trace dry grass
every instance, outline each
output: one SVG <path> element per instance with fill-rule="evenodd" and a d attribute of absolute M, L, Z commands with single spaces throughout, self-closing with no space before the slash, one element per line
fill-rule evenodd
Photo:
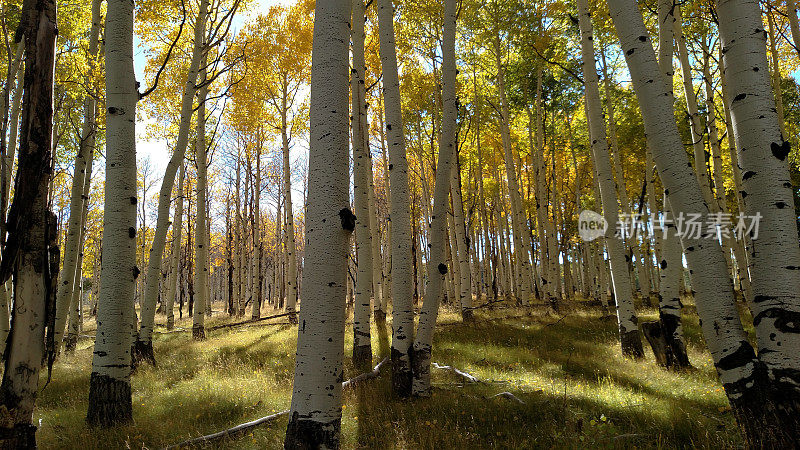
<path fill-rule="evenodd" d="M 599 312 L 571 312 L 564 318 L 512 309 L 477 311 L 475 323 L 461 324 L 454 313 L 442 313 L 432 360 L 465 370 L 488 382 L 464 386 L 451 372 L 434 371 L 434 394 L 430 399 L 394 400 L 389 393 L 389 374 L 345 394 L 342 443 L 344 448 L 402 448 L 429 449 L 456 448 L 693 447 L 722 448 L 739 446 L 741 442 L 708 354 L 701 347 L 697 318 L 685 319 L 693 371 L 672 374 L 657 367 L 651 358 L 636 362 L 622 357 L 616 340 L 615 321 L 601 319 Z M 40 394 L 36 418 L 41 424 L 37 438 L 42 448 L 155 448 L 221 430 L 289 407 L 294 356 L 295 330 L 290 325 L 261 325 L 213 331 L 205 342 L 193 342 L 189 333 L 157 334 L 155 340 L 158 368 L 142 367 L 132 380 L 135 424 L 111 430 L 91 430 L 84 424 L 91 359 L 90 340 L 82 341 L 78 351 L 56 363 L 52 382 Z M 286 417 L 222 444 L 225 448 L 281 448 Z M 386 351 L 390 329 L 381 333 L 373 326 L 374 352 Z M 506 390 L 526 403 L 492 396 Z M 210 319 L 208 326 L 226 322 L 227 318 Z M 356 374 L 347 360 L 346 377 Z M 656 311 L 644 310 L 642 315 L 654 317 Z M 190 329 L 189 321 L 177 324 Z"/>

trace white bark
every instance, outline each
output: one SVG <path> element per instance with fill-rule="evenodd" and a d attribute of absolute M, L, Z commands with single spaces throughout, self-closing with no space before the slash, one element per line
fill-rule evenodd
<path fill-rule="evenodd" d="M 365 69 L 364 43 L 365 37 L 364 24 L 366 20 L 363 0 L 352 0 L 352 44 L 353 66 L 350 79 L 352 104 L 352 146 L 354 170 L 354 179 L 353 186 L 356 221 L 355 237 L 357 258 L 358 263 L 355 287 L 353 335 L 353 362 L 357 365 L 371 363 L 372 354 L 370 336 L 371 299 L 373 279 L 373 249 L 370 228 L 371 221 L 369 203 L 369 191 L 371 187 L 369 172 L 372 165 L 371 157 L 366 138 L 368 132 L 366 110 Z"/>
<path fill-rule="evenodd" d="M 516 174 L 514 159 L 512 153 L 512 148 L 509 124 L 510 114 L 505 92 L 505 69 L 502 62 L 499 36 L 496 36 L 494 45 L 495 59 L 497 71 L 497 79 L 500 102 L 501 121 L 500 125 L 510 202 L 515 259 L 517 278 L 516 288 L 519 301 L 526 306 L 531 296 L 529 246 L 525 244 L 525 237 L 528 233 L 524 226 L 527 222 L 524 218 L 526 217 L 520 196 L 519 186 Z"/>
<path fill-rule="evenodd" d="M 397 395 L 406 396 L 411 395 L 411 367 L 410 354 L 413 342 L 414 328 L 411 235 L 408 172 L 401 109 L 401 102 L 393 19 L 394 13 L 391 0 L 378 0 L 378 20 L 380 40 L 380 52 L 383 75 L 383 86 L 385 102 L 385 123 L 388 144 L 390 185 L 392 192 L 390 205 L 391 245 L 392 260 L 391 264 L 392 282 L 393 318 L 392 347 L 393 390 Z"/>
<path fill-rule="evenodd" d="M 170 269 L 165 296 L 165 300 L 167 321 L 167 329 L 170 330 L 174 327 L 174 306 L 177 289 L 182 233 L 184 185 L 185 173 L 186 164 L 181 164 L 179 171 L 179 180 L 175 198 L 175 209 L 173 217 L 174 223 L 170 259 Z"/>
<path fill-rule="evenodd" d="M 202 85 L 198 92 L 197 100 L 198 102 L 195 141 L 195 156 L 197 175 L 196 192 L 197 190 L 195 245 L 195 275 L 196 293 L 194 307 L 192 335 L 194 339 L 205 339 L 205 323 L 206 307 L 209 301 L 209 241 L 207 223 L 207 159 L 205 103 L 208 92 L 208 86 L 206 82 L 206 59 L 204 55 L 199 80 Z"/>
<path fill-rule="evenodd" d="M 612 281 L 617 307 L 617 314 L 619 333 L 623 354 L 635 357 L 643 357 L 641 340 L 638 329 L 638 322 L 633 304 L 628 267 L 625 258 L 625 250 L 623 241 L 616 233 L 616 226 L 619 216 L 619 207 L 613 175 L 599 91 L 594 52 L 591 20 L 587 0 L 577 0 L 579 25 L 581 32 L 582 68 L 585 82 L 585 96 L 592 146 L 593 159 L 603 207 L 603 216 L 609 225 L 605 236 L 605 240 L 609 255 L 612 274 Z"/>
<path fill-rule="evenodd" d="M 206 26 L 209 4 L 209 0 L 200 0 L 197 16 L 195 21 L 193 46 L 190 65 L 182 97 L 179 128 L 174 151 L 165 171 L 159 195 L 158 208 L 158 215 L 155 232 L 149 255 L 144 296 L 141 306 L 141 321 L 137 340 L 147 345 L 151 342 L 161 269 L 161 261 L 166 241 L 166 237 L 169 226 L 169 209 L 172 191 L 176 174 L 183 161 L 188 142 L 194 99 L 197 89 L 198 74 L 205 49 Z"/>
<path fill-rule="evenodd" d="M 439 143 L 439 153 L 434 190 L 434 203 L 429 230 L 430 257 L 427 262 L 427 281 L 423 303 L 420 313 L 418 330 L 414 343 L 414 375 L 412 388 L 414 396 L 430 396 L 430 368 L 433 337 L 440 303 L 443 296 L 443 284 L 447 270 L 447 264 L 445 248 L 447 236 L 446 222 L 449 206 L 448 195 L 451 189 L 452 169 L 456 143 L 455 132 L 457 115 L 455 41 L 457 14 L 456 0 L 446 0 L 444 4 L 444 19 L 442 49 L 443 62 L 442 67 L 442 130 Z"/>
<path fill-rule="evenodd" d="M 84 118 L 78 150 L 75 159 L 70 204 L 70 215 L 65 243 L 63 266 L 59 277 L 58 290 L 56 296 L 56 311 L 54 339 L 56 346 L 60 346 L 65 330 L 66 322 L 75 287 L 75 281 L 80 271 L 78 261 L 82 245 L 82 231 L 84 227 L 84 203 L 88 202 L 87 194 L 91 179 L 91 170 L 95 147 L 96 123 L 95 125 L 96 109 L 95 93 L 90 88 L 83 100 Z M 87 86 L 91 86 L 98 46 L 101 15 L 101 0 L 92 0 L 92 23 L 90 31 L 89 47 L 87 56 L 89 67 L 85 80 Z"/>
<path fill-rule="evenodd" d="M 472 273 L 469 261 L 469 250 L 466 224 L 462 200 L 460 172 L 457 156 L 453 156 L 450 171 L 450 184 L 453 212 L 453 220 L 455 228 L 456 245 L 460 282 L 459 298 L 462 318 L 468 321 L 472 316 L 472 292 L 471 285 Z M 453 91 L 452 96 L 452 124 L 445 124 L 443 118 L 443 127 L 450 126 L 455 128 L 455 118 L 457 114 L 457 108 L 455 104 L 456 95 Z M 457 155 L 457 149 L 454 141 L 452 153 Z M 452 134 L 455 141 L 455 129 Z M 442 67 L 443 74 L 446 68 Z"/>
<path fill-rule="evenodd" d="M 132 337 L 135 325 L 134 294 L 139 270 L 136 266 L 136 203 L 137 187 L 135 122 L 138 97 L 133 64 L 133 28 L 134 6 L 131 2 L 120 0 L 109 0 L 105 26 L 106 101 L 107 105 L 106 124 L 107 128 L 102 258 L 97 318 L 97 332 L 93 356 L 87 421 L 93 425 L 104 425 L 129 421 L 131 417 L 131 395 L 130 386 Z"/>
<path fill-rule="evenodd" d="M 296 245 L 296 239 L 294 229 L 294 222 L 291 181 L 291 170 L 289 154 L 289 143 L 287 131 L 287 120 L 286 93 L 284 89 L 282 116 L 282 123 L 281 132 L 282 136 L 283 160 L 284 194 L 285 239 L 286 287 L 286 311 L 292 313 L 296 311 L 298 295 L 297 276 Z M 295 317 L 290 315 L 290 321 L 294 321 Z"/>
<path fill-rule="evenodd" d="M 715 206 L 710 188 L 705 150 L 703 143 L 702 121 L 698 110 L 696 95 L 692 81 L 691 66 L 689 60 L 685 37 L 682 31 L 682 19 L 679 5 L 675 5 L 674 10 L 674 39 L 678 44 L 677 50 L 682 72 L 682 77 L 689 118 L 694 159 L 694 170 L 704 198 L 709 207 Z M 666 72 L 666 62 L 661 71 Z M 670 56 L 669 69 L 671 73 L 671 58 Z M 672 84 L 667 87 L 672 93 Z"/>
<path fill-rule="evenodd" d="M 332 0 L 316 4 L 312 58 L 310 117 L 310 134 L 308 205 L 306 219 L 306 253 L 303 274 L 303 306 L 300 313 L 290 421 L 287 428 L 285 448 L 338 448 L 341 422 L 341 382 L 344 347 L 344 325 L 348 242 L 354 219 L 349 209 L 348 106 L 348 67 L 350 0 Z"/>
<path fill-rule="evenodd" d="M 800 377 L 797 370 L 800 365 L 800 329 L 796 326 L 800 311 L 800 249 L 797 244 L 796 216 L 787 161 L 789 143 L 782 134 L 768 72 L 764 33 L 751 31 L 763 30 L 758 2 L 751 0 L 717 1 L 725 74 L 731 99 L 730 108 L 738 152 L 738 161 L 742 171 L 742 196 L 744 200 L 744 213 L 749 216 L 761 215 L 759 235 L 751 235 L 750 264 L 751 283 L 754 294 L 752 305 L 757 338 L 759 359 L 766 364 L 771 380 L 776 384 L 775 388 L 788 394 L 779 399 L 788 403 L 793 401 L 796 415 L 800 390 Z"/>
<path fill-rule="evenodd" d="M 689 166 L 675 121 L 669 88 L 660 70 L 640 12 L 632 0 L 609 0 L 609 6 L 613 22 L 620 40 L 643 116 L 646 133 L 660 177 L 668 193 L 671 205 L 676 214 L 699 214 L 701 223 L 708 216 L 708 210 L 697 178 Z M 753 366 L 748 358 L 738 358 L 739 354 L 748 352 L 748 345 L 739 317 L 721 248 L 715 239 L 704 236 L 699 237 L 684 235 L 681 239 L 690 271 L 699 315 L 702 320 L 702 328 L 723 384 L 729 391 L 729 396 L 735 396 L 733 382 L 739 382 L 752 375 Z"/>

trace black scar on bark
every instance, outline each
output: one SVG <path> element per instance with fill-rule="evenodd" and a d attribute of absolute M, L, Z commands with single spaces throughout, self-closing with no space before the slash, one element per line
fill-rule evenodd
<path fill-rule="evenodd" d="M 341 425 L 341 417 L 328 423 L 311 420 L 305 417 L 301 417 L 295 410 L 288 424 L 284 444 L 284 449 L 289 450 L 301 450 L 325 448 L 336 449 L 340 448 L 340 444 L 339 440 Z"/>
<path fill-rule="evenodd" d="M 789 141 L 783 141 L 782 144 L 777 144 L 779 143 L 774 142 L 770 145 L 773 156 L 780 160 L 780 161 L 784 161 L 790 152 L 791 148 L 791 145 Z"/>
<path fill-rule="evenodd" d="M 742 178 L 743 180 L 747 180 L 757 174 L 753 171 L 747 171 L 743 174 Z"/>
<path fill-rule="evenodd" d="M 89 405 L 86 419 L 89 426 L 105 428 L 132 422 L 132 404 L 131 387 L 128 381 L 119 380 L 93 372 L 90 379 Z"/>
<path fill-rule="evenodd" d="M 774 319 L 774 327 L 781 332 L 795 334 L 800 333 L 800 312 L 795 312 L 779 308 L 769 308 L 756 315 L 753 319 L 754 326 L 756 326 L 764 319 Z"/>
<path fill-rule="evenodd" d="M 134 371 L 142 362 L 152 365 L 154 368 L 156 364 L 154 353 L 152 340 L 148 343 L 137 338 L 132 350 L 133 362 Z"/>
<path fill-rule="evenodd" d="M 622 352 L 624 356 L 630 357 L 636 359 L 644 358 L 644 353 L 640 334 L 638 328 L 635 329 L 630 331 L 620 333 L 620 340 Z"/>
<path fill-rule="evenodd" d="M 746 93 L 742 93 L 737 95 L 736 95 L 732 102 L 735 102 L 740 101 L 746 98 L 747 96 L 747 94 Z"/>
<path fill-rule="evenodd" d="M 398 349 L 393 347 L 391 350 L 392 372 L 392 390 L 394 395 L 401 398 L 406 398 L 411 396 L 412 392 L 412 372 L 402 359 L 409 356 L 413 348 L 409 345 L 405 355 L 402 354 Z"/>
<path fill-rule="evenodd" d="M 443 263 L 439 263 L 438 267 L 437 265 L 438 270 L 441 275 L 444 275 L 448 273 L 448 270 L 447 266 Z"/>
<path fill-rule="evenodd" d="M 356 222 L 356 217 L 349 208 L 343 208 L 339 211 L 339 215 L 341 220 L 341 225 L 343 229 L 350 232 L 354 231 Z"/>
<path fill-rule="evenodd" d="M 755 353 L 753 348 L 749 342 L 745 341 L 741 341 L 739 347 L 732 353 L 721 358 L 716 365 L 720 370 L 731 370 L 745 365 L 746 364 L 755 360 Z"/>

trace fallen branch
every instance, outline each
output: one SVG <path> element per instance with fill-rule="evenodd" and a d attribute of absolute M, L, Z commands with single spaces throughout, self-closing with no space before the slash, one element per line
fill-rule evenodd
<path fill-rule="evenodd" d="M 502 392 L 494 395 L 489 398 L 501 397 L 516 401 L 517 402 L 521 404 L 525 404 L 525 402 L 520 399 L 512 394 L 512 393 L 505 391 L 507 392 Z"/>
<path fill-rule="evenodd" d="M 436 369 L 447 370 L 451 371 L 467 380 L 468 382 L 473 383 L 477 383 L 482 381 L 480 379 L 466 372 L 460 370 L 454 367 L 445 365 L 441 365 L 435 362 L 432 362 L 432 367 Z"/>
<path fill-rule="evenodd" d="M 506 301 L 506 299 L 501 299 L 499 300 L 495 300 L 489 301 L 481 305 L 472 307 L 464 308 L 462 309 L 465 310 L 475 310 L 484 308 L 489 307 L 494 304 L 501 303 Z"/>
<path fill-rule="evenodd" d="M 168 450 L 204 444 L 224 438 L 233 436 L 274 420 L 285 415 L 289 414 L 290 410 L 287 409 L 255 420 L 250 422 L 243 423 L 228 429 L 215 433 L 191 439 L 164 448 L 164 450 Z M 389 360 L 387 356 L 374 367 L 372 371 L 360 374 L 347 380 L 342 383 L 342 388 L 348 388 L 366 380 L 377 378 L 380 374 L 381 367 Z"/>
<path fill-rule="evenodd" d="M 384 364 L 389 360 L 388 356 L 382 359 L 373 369 L 371 372 L 366 372 L 354 377 L 347 380 L 342 383 L 342 388 L 344 389 L 369 379 L 377 378 L 380 374 L 380 370 Z"/>
<path fill-rule="evenodd" d="M 272 319 L 284 317 L 292 315 L 297 314 L 296 312 L 289 312 L 276 315 L 268 316 L 256 319 L 250 319 L 240 322 L 233 323 L 214 326 L 206 329 L 206 331 L 212 331 L 220 329 L 229 328 L 260 322 Z"/>

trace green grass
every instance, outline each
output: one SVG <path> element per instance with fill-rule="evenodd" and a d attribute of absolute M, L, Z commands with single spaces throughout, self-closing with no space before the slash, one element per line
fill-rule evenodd
<path fill-rule="evenodd" d="M 535 448 L 620 447 L 672 448 L 679 447 L 723 448 L 740 446 L 741 441 L 707 352 L 703 350 L 696 316 L 685 319 L 690 357 L 696 370 L 675 374 L 655 366 L 651 353 L 643 362 L 623 358 L 617 342 L 615 320 L 601 319 L 598 312 L 572 312 L 562 318 L 510 309 L 492 311 L 478 310 L 475 323 L 461 324 L 454 313 L 443 312 L 435 340 L 433 361 L 458 367 L 487 382 L 465 386 L 454 374 L 439 370 L 433 372 L 434 390 L 431 399 L 397 400 L 391 398 L 388 369 L 380 377 L 344 394 L 342 440 L 343 448 Z M 141 367 L 132 379 L 135 424 L 110 430 L 91 430 L 85 424 L 91 357 L 90 341 L 82 341 L 75 355 L 64 357 L 55 365 L 52 382 L 40 393 L 35 419 L 41 421 L 37 439 L 41 448 L 158 448 L 286 409 L 290 402 L 296 331 L 288 325 L 258 325 L 210 332 L 207 341 L 193 342 L 189 333 L 156 334 L 155 345 L 158 367 Z M 281 448 L 287 417 L 223 443 L 225 448 Z M 373 326 L 375 354 L 388 345 L 389 329 L 382 334 Z M 510 391 L 525 404 L 492 395 Z M 642 318 L 655 318 L 655 310 L 642 310 Z M 348 359 L 345 369 L 347 377 L 356 374 Z M 207 326 L 228 321 L 215 317 Z M 188 320 L 177 324 L 190 329 Z M 347 349 L 352 339 L 348 329 Z"/>

